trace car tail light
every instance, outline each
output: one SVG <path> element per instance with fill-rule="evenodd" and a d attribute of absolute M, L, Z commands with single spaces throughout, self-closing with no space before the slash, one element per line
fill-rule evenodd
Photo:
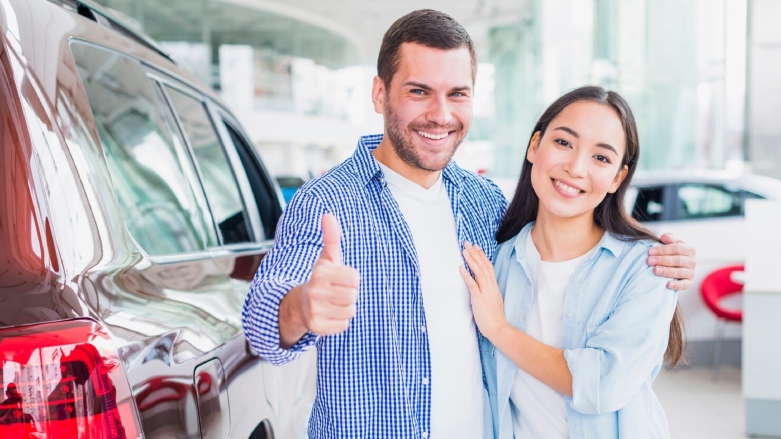
<path fill-rule="evenodd" d="M 0 439 L 26 439 L 30 438 L 51 439 L 136 439 L 142 437 L 140 425 L 127 379 L 117 351 L 109 337 L 97 322 L 85 319 L 81 319 L 20 327 L 0 329 L 0 381 L 4 398 L 0 404 Z"/>

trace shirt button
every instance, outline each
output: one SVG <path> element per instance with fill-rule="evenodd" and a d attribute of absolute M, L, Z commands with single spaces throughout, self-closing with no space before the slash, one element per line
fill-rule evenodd
<path fill-rule="evenodd" d="M 580 278 L 579 280 L 579 277 L 575 277 L 574 280 L 575 282 L 579 282 Z"/>
<path fill-rule="evenodd" d="M 422 438 L 424 438 L 424 439 L 428 438 L 429 435 L 427 431 L 426 433 L 425 430 L 422 434 Z"/>
<path fill-rule="evenodd" d="M 579 433 L 580 429 L 577 427 L 576 427 L 572 430 L 576 433 Z"/>
<path fill-rule="evenodd" d="M 567 314 L 567 317 L 571 319 L 572 318 L 574 317 L 574 314 L 570 312 L 570 313 Z"/>
<path fill-rule="evenodd" d="M 423 324 L 422 326 L 421 324 L 420 329 L 422 333 L 426 333 L 426 328 Z"/>
<path fill-rule="evenodd" d="M 422 384 L 424 385 L 428 385 L 429 383 L 429 379 L 426 377 L 425 376 L 422 380 Z"/>

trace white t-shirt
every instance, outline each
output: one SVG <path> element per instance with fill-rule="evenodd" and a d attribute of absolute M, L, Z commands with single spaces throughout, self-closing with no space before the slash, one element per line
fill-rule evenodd
<path fill-rule="evenodd" d="M 428 438 L 438 439 L 457 438 L 482 438 L 484 425 L 483 412 L 483 388 L 479 349 L 468 289 L 461 276 L 458 267 L 463 264 L 453 211 L 441 176 L 431 188 L 426 189 L 407 179 L 385 166 L 381 165 L 387 184 L 409 227 L 413 238 L 420 268 L 424 308 L 427 325 L 420 329 L 428 334 L 432 377 L 423 377 L 423 385 L 431 385 L 431 431 Z"/>
<path fill-rule="evenodd" d="M 547 262 L 543 261 L 530 236 L 526 242 L 525 252 L 535 297 L 532 306 L 526 333 L 538 340 L 553 347 L 563 348 L 563 312 L 566 289 L 572 274 L 593 253 L 594 249 L 575 259 L 559 262 Z M 566 401 L 562 395 L 518 368 L 515 375 L 511 392 L 511 411 L 513 419 L 513 431 L 515 439 L 536 438 L 556 439 L 569 438 Z"/>

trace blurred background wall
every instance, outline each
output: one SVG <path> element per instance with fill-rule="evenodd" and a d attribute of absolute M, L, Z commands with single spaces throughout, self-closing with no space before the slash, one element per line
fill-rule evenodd
<path fill-rule="evenodd" d="M 630 102 L 638 119 L 643 149 L 641 169 L 742 169 L 745 165 L 763 174 L 781 177 L 778 142 L 781 137 L 781 124 L 775 123 L 781 91 L 776 78 L 781 77 L 781 30 L 775 25 L 781 6 L 776 0 L 534 0 L 411 1 L 345 0 L 337 2 L 302 0 L 98 0 L 102 4 L 121 13 L 162 43 L 176 59 L 221 93 L 227 104 L 237 113 L 270 164 L 279 174 L 318 175 L 351 153 L 358 135 L 382 131 L 382 120 L 372 110 L 369 93 L 382 34 L 395 19 L 415 8 L 428 7 L 445 11 L 464 24 L 476 42 L 480 63 L 475 99 L 475 122 L 468 139 L 456 158 L 462 165 L 500 179 L 516 178 L 532 125 L 544 107 L 562 92 L 584 84 L 598 84 L 620 91 Z"/>
<path fill-rule="evenodd" d="M 642 148 L 641 171 L 670 170 L 675 175 L 688 175 L 688 170 L 699 169 L 752 172 L 781 179 L 781 67 L 781 0 L 472 0 L 466 1 L 290 0 L 98 0 L 162 43 L 178 62 L 216 90 L 242 122 L 272 173 L 291 182 L 293 192 L 300 182 L 321 174 L 353 153 L 358 135 L 383 132 L 382 118 L 373 111 L 370 92 L 382 35 L 394 20 L 414 9 L 426 7 L 445 11 L 462 23 L 475 41 L 479 60 L 472 129 L 455 158 L 462 167 L 491 176 L 508 194 L 515 186 L 533 124 L 546 106 L 565 91 L 591 83 L 619 91 L 629 101 L 637 118 Z M 715 319 L 698 298 L 699 282 L 711 269 L 744 260 L 742 223 L 735 222 L 736 232 L 727 231 L 725 218 L 717 218 L 706 229 L 703 222 L 663 223 L 661 231 L 672 231 L 697 248 L 700 267 L 692 289 L 680 297 L 687 319 L 692 362 L 708 363 Z M 733 324 L 726 332 L 725 363 L 740 364 L 741 326 Z M 729 187 L 710 193 L 723 195 Z M 705 197 L 706 204 L 718 201 Z"/>

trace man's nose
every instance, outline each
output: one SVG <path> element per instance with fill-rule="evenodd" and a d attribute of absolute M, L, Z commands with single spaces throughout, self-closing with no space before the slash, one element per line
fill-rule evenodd
<path fill-rule="evenodd" d="M 450 124 L 453 119 L 451 106 L 446 96 L 437 96 L 432 99 L 427 114 L 427 120 L 442 126 Z"/>

